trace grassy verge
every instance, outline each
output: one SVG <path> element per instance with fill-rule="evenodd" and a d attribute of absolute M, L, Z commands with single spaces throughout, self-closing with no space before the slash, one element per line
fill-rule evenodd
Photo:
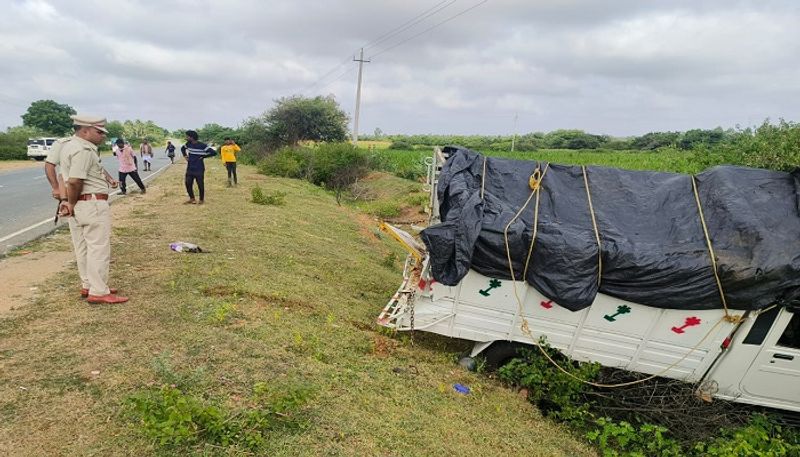
<path fill-rule="evenodd" d="M 348 206 L 337 206 L 333 197 L 308 182 L 260 176 L 250 167 L 241 167 L 239 188 L 224 189 L 224 169 L 213 163 L 206 174 L 207 202 L 204 206 L 183 205 L 182 170 L 174 166 L 149 187 L 147 195 L 129 197 L 114 204 L 112 284 L 133 298 L 126 306 L 90 306 L 76 297 L 77 272 L 71 270 L 49 281 L 37 303 L 1 317 L 0 328 L 0 455 L 345 455 L 593 455 L 593 451 L 541 416 L 526 400 L 491 379 L 458 369 L 453 360 L 468 344 L 429 335 L 419 335 L 413 347 L 405 335 L 390 335 L 373 325 L 375 317 L 399 283 L 401 251 L 377 232 L 372 222 Z M 266 194 L 284 192 L 285 205 L 256 205 L 248 201 L 256 183 Z M 198 243 L 207 253 L 195 254 L 171 252 L 168 245 L 176 240 Z M 455 382 L 471 387 L 467 396 L 454 391 Z M 68 235 L 53 239 L 68 247 Z"/>

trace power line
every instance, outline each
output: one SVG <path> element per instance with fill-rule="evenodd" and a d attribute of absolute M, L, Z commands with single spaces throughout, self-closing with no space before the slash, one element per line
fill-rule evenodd
<path fill-rule="evenodd" d="M 417 24 L 423 20 L 441 11 L 457 1 L 458 0 L 444 0 L 433 6 L 423 11 L 402 24 L 374 39 L 362 46 L 363 50 L 376 45 L 389 39 Z M 325 80 L 330 75 L 334 73 L 341 67 L 350 61 L 355 55 L 355 50 L 352 55 L 348 57 L 325 73 L 312 84 L 303 89 L 301 92 L 306 93 Z M 338 80 L 341 76 L 322 87 L 321 90 Z"/>
<path fill-rule="evenodd" d="M 353 56 L 349 56 L 341 62 L 332 68 L 327 72 L 317 79 L 318 80 L 301 91 L 301 92 L 305 93 L 314 87 L 322 82 L 323 80 L 336 71 L 341 67 L 347 63 L 349 63 L 351 58 L 353 58 L 355 54 Z"/>
<path fill-rule="evenodd" d="M 489 1 L 490 0 L 482 0 L 482 1 L 436 24 L 391 46 L 380 51 L 374 54 L 369 57 L 371 59 L 375 57 L 385 53 L 409 41 L 434 29 L 466 13 L 476 8 Z"/>
<path fill-rule="evenodd" d="M 421 22 L 429 17 L 438 13 L 456 2 L 458 0 L 445 0 L 423 12 L 389 32 L 364 45 L 364 49 L 370 48 L 389 39 Z"/>

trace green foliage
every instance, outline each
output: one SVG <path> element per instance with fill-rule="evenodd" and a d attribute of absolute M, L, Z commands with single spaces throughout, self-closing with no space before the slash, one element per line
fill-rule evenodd
<path fill-rule="evenodd" d="M 586 433 L 587 439 L 598 447 L 604 457 L 615 457 L 620 456 L 643 457 L 655 456 L 664 457 L 680 457 L 685 455 L 680 445 L 673 439 L 668 437 L 666 428 L 650 424 L 644 424 L 637 427 L 625 421 L 616 422 L 609 418 L 599 418 L 594 421 L 597 427 Z"/>
<path fill-rule="evenodd" d="M 34 128 L 25 126 L 9 128 L 5 133 L 0 133 L 0 160 L 21 160 L 27 158 L 27 140 L 32 137 L 44 136 L 43 132 Z"/>
<path fill-rule="evenodd" d="M 308 166 L 311 159 L 311 154 L 308 149 L 302 148 L 284 147 L 269 155 L 259 163 L 259 172 L 263 174 L 291 178 L 305 178 L 308 171 Z"/>
<path fill-rule="evenodd" d="M 110 140 L 118 138 L 125 138 L 125 133 L 124 126 L 122 122 L 117 120 L 111 120 L 106 125 L 106 129 L 108 130 L 107 139 Z"/>
<path fill-rule="evenodd" d="M 739 428 L 723 430 L 720 437 L 710 442 L 698 443 L 692 450 L 692 455 L 703 456 L 729 457 L 746 456 L 777 457 L 782 456 L 795 456 L 800 455 L 800 431 L 782 426 L 765 416 L 761 414 L 753 416 L 747 425 Z"/>
<path fill-rule="evenodd" d="M 24 126 L 38 129 L 50 135 L 59 136 L 65 136 L 71 132 L 73 123 L 70 116 L 77 113 L 72 107 L 66 104 L 60 104 L 52 100 L 39 100 L 32 103 L 22 118 Z"/>
<path fill-rule="evenodd" d="M 498 371 L 499 377 L 504 381 L 527 388 L 529 400 L 537 405 L 547 416 L 567 423 L 577 431 L 581 432 L 606 457 L 626 456 L 643 457 L 715 456 L 721 457 L 756 456 L 772 457 L 800 455 L 800 430 L 782 426 L 763 415 L 753 415 L 747 425 L 723 430 L 718 438 L 704 442 L 698 442 L 687 449 L 671 436 L 668 428 L 662 425 L 647 423 L 633 423 L 608 417 L 597 417 L 593 411 L 593 403 L 586 401 L 584 384 L 559 370 L 536 350 L 523 350 L 521 358 L 515 359 Z M 597 378 L 601 368 L 596 364 L 576 364 L 567 360 L 559 353 L 540 340 L 544 350 L 566 370 L 577 378 L 589 381 Z"/>
<path fill-rule="evenodd" d="M 251 189 L 251 194 L 252 202 L 257 204 L 264 205 L 281 206 L 285 205 L 285 199 L 286 193 L 281 191 L 277 191 L 266 194 L 260 186 L 257 185 Z"/>
<path fill-rule="evenodd" d="M 165 141 L 168 131 L 155 124 L 152 120 L 144 121 L 137 119 L 135 120 L 127 120 L 122 123 L 122 136 L 133 144 L 145 139 L 152 143 L 160 143 Z"/>
<path fill-rule="evenodd" d="M 386 219 L 396 217 L 400 215 L 402 210 L 402 206 L 400 202 L 396 201 L 379 200 L 365 203 L 359 206 L 360 209 L 365 212 L 373 215 L 381 219 Z"/>
<path fill-rule="evenodd" d="M 313 183 L 334 191 L 339 203 L 343 192 L 359 179 L 366 175 L 370 168 L 370 161 L 366 152 L 348 143 L 322 143 L 315 147 L 305 148 L 283 148 L 268 156 L 259 166 L 260 171 L 264 174 L 306 179 Z"/>
<path fill-rule="evenodd" d="M 701 147 L 695 148 L 694 162 L 701 168 L 722 164 L 730 164 L 787 171 L 795 169 L 800 163 L 800 124 L 785 121 L 781 119 L 777 124 L 771 124 L 768 119 L 760 126 L 754 129 L 746 129 L 738 131 L 732 140 L 718 144 L 713 147 Z"/>
<path fill-rule="evenodd" d="M 529 400 L 538 406 L 547 416 L 577 424 L 581 424 L 586 421 L 589 414 L 587 404 L 583 403 L 582 396 L 584 385 L 580 380 L 593 380 L 600 372 L 600 364 L 577 364 L 566 359 L 559 352 L 548 345 L 543 337 L 539 342 L 540 346 L 570 374 L 564 373 L 556 367 L 536 349 L 522 351 L 522 358 L 514 359 L 498 371 L 498 375 L 503 381 L 524 387 L 529 389 Z"/>
<path fill-rule="evenodd" d="M 235 140 L 237 140 L 238 135 L 236 130 L 229 127 L 225 127 L 215 123 L 209 123 L 211 124 L 206 124 L 201 128 L 197 130 L 199 137 L 202 138 L 204 142 L 213 143 L 216 145 L 223 145 L 225 137 L 229 137 Z"/>
<path fill-rule="evenodd" d="M 157 390 L 151 390 L 132 395 L 127 401 L 130 412 L 140 425 L 145 433 L 160 445 L 173 447 L 206 444 L 224 447 L 235 447 L 255 451 L 263 448 L 271 433 L 291 433 L 306 428 L 309 423 L 303 408 L 314 392 L 306 386 L 271 386 L 265 383 L 255 383 L 248 407 L 232 411 L 212 402 L 182 391 L 172 386 L 164 386 Z"/>
<path fill-rule="evenodd" d="M 255 155 L 263 157 L 268 153 L 282 146 L 296 146 L 303 141 L 338 142 L 347 140 L 347 130 L 348 116 L 341 109 L 333 96 L 308 98 L 300 96 L 293 96 L 279 99 L 275 101 L 276 105 L 270 110 L 259 117 L 251 118 L 244 123 L 240 134 L 241 138 L 249 147 Z"/>
<path fill-rule="evenodd" d="M 388 149 L 397 150 L 411 150 L 414 148 L 413 147 L 409 142 L 401 140 L 397 140 L 392 142 L 388 148 Z"/>

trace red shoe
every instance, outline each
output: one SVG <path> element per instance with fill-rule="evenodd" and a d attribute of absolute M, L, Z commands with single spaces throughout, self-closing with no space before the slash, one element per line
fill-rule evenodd
<path fill-rule="evenodd" d="M 127 302 L 129 299 L 128 297 L 118 296 L 114 294 L 108 294 L 100 296 L 94 295 L 90 295 L 86 298 L 88 303 L 97 304 L 115 304 Z"/>
<path fill-rule="evenodd" d="M 89 289 L 87 288 L 82 288 L 80 292 L 81 297 L 83 298 L 87 298 L 89 294 Z M 109 288 L 110 292 L 110 294 L 115 294 L 119 291 L 115 288 Z"/>

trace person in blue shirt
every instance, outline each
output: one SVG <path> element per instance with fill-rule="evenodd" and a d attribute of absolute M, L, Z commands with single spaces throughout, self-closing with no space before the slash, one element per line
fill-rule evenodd
<path fill-rule="evenodd" d="M 205 170 L 203 158 L 210 157 L 216 155 L 216 150 L 199 141 L 197 132 L 192 130 L 186 130 L 186 143 L 181 148 L 182 155 L 187 160 L 187 168 L 185 178 L 185 184 L 189 199 L 185 204 L 204 204 L 204 174 Z M 199 192 L 199 201 L 195 201 L 195 195 L 193 189 L 193 184 L 196 180 Z"/>

